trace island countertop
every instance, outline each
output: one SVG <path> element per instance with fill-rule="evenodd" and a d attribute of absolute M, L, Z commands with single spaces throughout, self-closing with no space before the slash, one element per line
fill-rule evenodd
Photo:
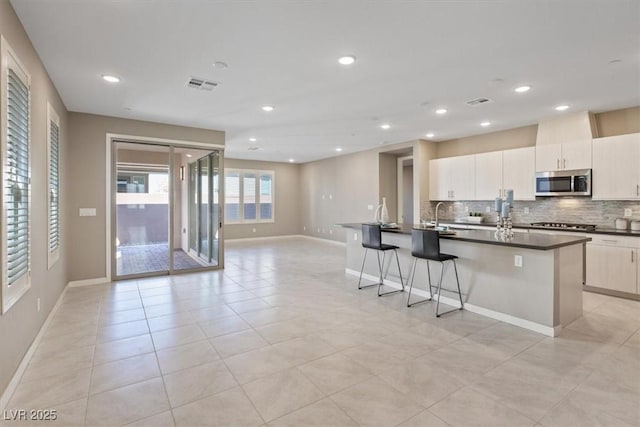
<path fill-rule="evenodd" d="M 586 243 L 592 240 L 590 237 L 563 235 L 551 235 L 531 233 L 515 233 L 511 239 L 503 239 L 496 236 L 494 230 L 476 230 L 454 229 L 455 234 L 441 234 L 440 238 L 445 239 L 511 247 L 523 248 L 537 250 L 550 250 L 567 246 Z M 410 235 L 413 229 L 424 229 L 417 225 L 407 224 L 399 224 L 398 227 L 390 228 L 383 227 L 382 231 L 386 233 L 403 234 Z M 344 223 L 337 225 L 342 227 L 361 230 L 362 223 Z"/>

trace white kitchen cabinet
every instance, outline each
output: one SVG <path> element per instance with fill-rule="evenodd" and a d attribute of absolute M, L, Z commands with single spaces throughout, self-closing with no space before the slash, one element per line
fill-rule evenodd
<path fill-rule="evenodd" d="M 429 184 L 430 194 L 429 196 L 430 200 L 473 200 L 475 196 L 475 161 L 473 155 L 437 159 L 429 161 L 429 172 L 430 180 Z"/>
<path fill-rule="evenodd" d="M 492 200 L 502 195 L 503 183 L 503 151 L 499 151 L 480 154 L 475 155 L 475 200 Z"/>
<path fill-rule="evenodd" d="M 429 161 L 429 196 L 430 200 L 450 200 L 450 173 L 449 158 L 442 158 Z"/>
<path fill-rule="evenodd" d="M 638 294 L 638 249 L 634 248 L 603 245 L 588 243 L 587 246 L 586 269 L 586 285 L 601 288 L 635 294 Z"/>
<path fill-rule="evenodd" d="M 535 200 L 535 155 L 536 149 L 532 147 L 508 150 L 503 151 L 503 189 L 514 189 L 514 199 L 523 201 L 526 200 Z"/>
<path fill-rule="evenodd" d="M 640 133 L 632 134 L 594 139 L 593 144 L 593 161 L 592 196 L 594 200 L 640 200 Z"/>
<path fill-rule="evenodd" d="M 592 168 L 592 141 L 580 141 L 562 144 L 540 145 L 536 146 L 535 160 L 536 158 L 535 170 L 539 172 L 563 170 L 588 169 Z"/>
<path fill-rule="evenodd" d="M 475 156 L 476 161 L 475 178 L 476 185 L 475 192 L 475 200 L 493 200 L 496 196 L 504 197 L 505 189 L 514 189 L 514 200 L 535 200 L 534 184 L 535 170 L 535 147 L 524 148 L 479 154 Z"/>

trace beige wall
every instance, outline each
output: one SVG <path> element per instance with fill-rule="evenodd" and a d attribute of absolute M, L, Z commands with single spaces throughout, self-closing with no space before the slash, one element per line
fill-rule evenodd
<path fill-rule="evenodd" d="M 640 106 L 630 108 L 595 114 L 599 137 L 605 137 L 640 132 Z"/>
<path fill-rule="evenodd" d="M 397 200 L 397 185 L 394 189 L 387 183 L 381 187 L 382 176 L 388 176 L 390 180 L 397 184 L 397 156 L 406 156 L 417 143 L 412 141 L 381 149 L 374 149 L 340 156 L 303 164 L 301 168 L 301 208 L 300 213 L 303 234 L 338 241 L 344 241 L 346 231 L 335 224 L 347 222 L 365 222 L 373 220 L 376 207 L 381 203 L 381 196 L 387 197 L 387 204 L 393 203 L 394 214 L 391 219 L 395 219 Z M 393 211 L 389 209 L 391 217 Z M 390 170 L 384 170 L 388 166 Z"/>
<path fill-rule="evenodd" d="M 224 159 L 224 168 L 263 170 L 273 170 L 275 174 L 274 183 L 275 183 L 274 192 L 275 197 L 274 204 L 274 222 L 270 223 L 236 224 L 225 225 L 224 234 L 225 240 L 232 239 L 287 235 L 300 234 L 301 230 L 300 221 L 300 195 L 301 191 L 300 182 L 300 165 L 286 163 L 254 161 L 231 159 Z"/>
<path fill-rule="evenodd" d="M 47 260 L 47 165 L 46 135 L 48 126 L 46 114 L 47 102 L 50 102 L 60 117 L 60 176 L 62 185 L 60 199 L 62 207 L 69 199 L 67 167 L 69 154 L 68 125 L 68 116 L 67 111 L 32 45 L 23 29 L 8 0 L 0 0 L 0 33 L 10 45 L 31 76 L 31 165 L 32 169 L 31 268 L 32 277 L 30 290 L 6 313 L 0 316 L 0 336 L 2 340 L 0 347 L 0 394 L 5 389 L 19 364 L 68 281 L 67 273 L 68 253 L 72 246 L 67 238 L 67 218 L 61 215 L 61 258 L 48 271 Z M 41 299 L 41 311 L 37 312 L 37 298 Z"/>
<path fill-rule="evenodd" d="M 117 118 L 78 113 L 69 113 L 69 133 L 70 151 L 68 181 L 70 195 L 67 206 L 67 216 L 74 224 L 69 233 L 70 260 L 69 269 L 70 280 L 80 280 L 106 277 L 106 215 L 110 215 L 106 205 L 106 134 L 111 133 L 145 137 L 150 137 L 224 145 L 224 132 Z M 93 217 L 78 217 L 78 211 L 80 207 L 97 209 L 97 215 Z"/>
<path fill-rule="evenodd" d="M 437 142 L 436 157 L 440 158 L 457 156 L 504 150 L 509 149 L 534 146 L 536 141 L 537 125 L 518 128 L 461 138 Z"/>

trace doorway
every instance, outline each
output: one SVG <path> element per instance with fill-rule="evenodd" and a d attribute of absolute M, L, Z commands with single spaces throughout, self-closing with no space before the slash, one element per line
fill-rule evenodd
<path fill-rule="evenodd" d="M 413 156 L 406 156 L 397 158 L 397 171 L 398 175 L 397 179 L 398 187 L 398 216 L 399 222 L 406 224 L 414 224 L 414 205 L 413 164 Z"/>
<path fill-rule="evenodd" d="M 178 272 L 198 271 L 222 268 L 222 249 L 219 244 L 222 232 L 220 181 L 222 177 L 222 151 L 169 144 L 113 140 L 111 155 L 111 204 L 112 208 L 111 225 L 111 276 L 114 280 L 172 274 Z"/>

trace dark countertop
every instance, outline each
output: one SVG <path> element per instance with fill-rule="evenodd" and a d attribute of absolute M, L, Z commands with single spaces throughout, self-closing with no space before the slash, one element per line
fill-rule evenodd
<path fill-rule="evenodd" d="M 543 227 L 535 226 L 525 223 L 514 223 L 513 228 L 536 230 L 571 232 L 593 234 L 618 235 L 623 236 L 640 237 L 640 231 L 631 231 L 630 229 L 624 230 L 619 230 L 612 227 L 598 227 L 593 231 L 585 231 L 569 229 L 551 229 Z M 484 226 L 495 227 L 496 223 L 487 222 L 479 223 L 474 223 L 457 220 L 443 220 L 439 223 L 446 225 L 455 226 L 456 224 L 474 226 Z"/>
<path fill-rule="evenodd" d="M 454 240 L 513 247 L 540 250 L 549 250 L 572 245 L 585 243 L 591 240 L 589 237 L 561 235 L 553 235 L 530 233 L 515 233 L 512 239 L 506 240 L 496 237 L 494 230 L 465 230 L 457 229 L 454 234 L 440 234 L 442 239 Z M 410 235 L 412 229 L 420 229 L 420 226 L 401 224 L 396 228 L 383 228 L 382 232 Z M 347 223 L 338 225 L 346 228 L 361 229 L 361 223 Z"/>

